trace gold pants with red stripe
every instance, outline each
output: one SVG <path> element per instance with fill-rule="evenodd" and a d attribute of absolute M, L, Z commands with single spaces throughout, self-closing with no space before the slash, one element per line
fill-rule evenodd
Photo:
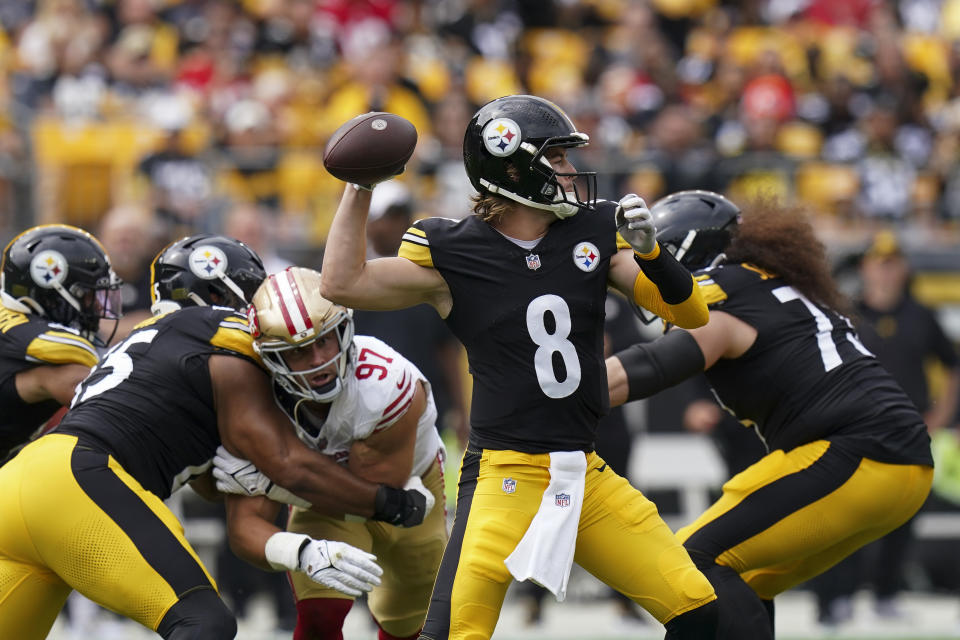
<path fill-rule="evenodd" d="M 466 452 L 462 462 L 456 518 L 435 587 L 421 639 L 475 640 L 492 636 L 512 576 L 503 561 L 514 550 L 539 508 L 550 479 L 550 454 L 528 454 L 512 451 Z M 716 599 L 713 589 L 659 515 L 654 504 L 613 471 L 594 452 L 587 455 L 584 499 L 576 542 L 575 561 L 606 584 L 633 599 L 662 623 Z"/>
<path fill-rule="evenodd" d="M 929 493 L 934 469 L 926 465 L 888 464 L 860 456 L 853 449 L 820 440 L 789 450 L 772 452 L 728 481 L 719 500 L 691 524 L 679 530 L 677 535 L 687 548 L 714 559 L 717 564 L 735 569 L 761 598 L 768 599 L 821 573 L 860 547 L 899 527 L 917 512 Z"/>
<path fill-rule="evenodd" d="M 77 447 L 77 437 L 53 432 L 28 445 L 0 471 L 0 638 L 22 640 L 45 638 L 72 588 L 103 606 L 156 630 L 164 616 L 182 595 L 199 588 L 216 589 L 215 584 L 184 536 L 181 524 L 158 496 L 146 490 L 109 455 Z"/>
<path fill-rule="evenodd" d="M 396 637 L 407 637 L 417 632 L 423 625 L 433 586 L 447 540 L 447 534 L 444 483 L 442 463 L 439 458 L 422 477 L 424 484 L 434 495 L 437 504 L 420 525 L 410 528 L 403 528 L 376 521 L 352 522 L 326 517 L 316 512 L 293 508 L 287 530 L 308 535 L 314 538 L 341 541 L 374 554 L 384 571 L 381 583 L 367 596 L 370 612 L 384 630 Z M 297 599 L 318 598 L 336 598 L 349 599 L 350 597 L 311 580 L 300 571 L 289 574 Z"/>

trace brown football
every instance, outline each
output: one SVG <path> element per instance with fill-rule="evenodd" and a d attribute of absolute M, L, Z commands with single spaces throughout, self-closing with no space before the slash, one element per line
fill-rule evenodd
<path fill-rule="evenodd" d="M 323 156 L 323 164 L 330 174 L 343 181 L 360 184 L 370 184 L 382 181 L 402 172 L 416 146 L 418 135 L 413 124 L 401 116 L 384 112 L 369 112 L 353 118 L 339 127 L 327 142 Z"/>

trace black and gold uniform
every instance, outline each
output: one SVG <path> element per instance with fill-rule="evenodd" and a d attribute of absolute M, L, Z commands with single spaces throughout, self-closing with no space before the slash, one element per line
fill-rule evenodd
<path fill-rule="evenodd" d="M 30 439 L 61 407 L 60 403 L 52 399 L 34 403 L 26 403 L 16 391 L 16 374 L 38 366 L 77 364 L 92 367 L 97 363 L 99 355 L 95 347 L 75 330 L 50 322 L 39 317 L 19 312 L 0 306 L 0 413 L 0 464 L 16 449 Z"/>
<path fill-rule="evenodd" d="M 600 203 L 595 211 L 581 210 L 577 215 L 551 223 L 545 236 L 530 250 L 519 246 L 475 215 L 459 221 L 433 218 L 419 221 L 406 232 L 399 254 L 419 265 L 436 269 L 448 285 L 454 303 L 446 321 L 467 350 L 473 381 L 470 442 L 462 462 L 456 519 L 435 586 L 428 616 L 421 637 L 429 640 L 490 637 L 497 622 L 500 607 L 512 577 L 504 563 L 523 536 L 539 508 L 550 479 L 551 451 L 585 451 L 587 466 L 575 561 L 612 587 L 634 599 L 664 623 L 715 599 L 712 589 L 657 514 L 656 507 L 594 453 L 594 433 L 598 419 L 609 409 L 603 353 L 604 311 L 611 257 L 627 245 L 617 234 L 611 203 Z M 661 285 L 639 275 L 634 298 L 659 309 L 666 307 Z M 688 286 L 681 299 L 671 300 L 681 315 L 693 304 L 690 274 L 672 262 Z"/>
<path fill-rule="evenodd" d="M 187 595 L 207 590 L 207 607 L 223 607 L 218 633 L 209 630 L 209 637 L 224 637 L 235 621 L 216 596 L 214 582 L 183 535 L 183 527 L 161 500 L 209 466 L 220 442 L 207 362 L 211 355 L 222 354 L 256 361 L 246 319 L 228 308 L 190 307 L 144 321 L 123 341 L 111 349 L 78 390 L 73 406 L 57 429 L 25 447 L 18 456 L 0 470 L 0 521 L 6 523 L 0 529 L 0 638 L 44 638 L 71 589 L 170 638 L 165 615 Z"/>
<path fill-rule="evenodd" d="M 731 314 L 757 330 L 756 340 L 741 357 L 719 360 L 705 372 L 719 401 L 746 425 L 755 427 L 771 453 L 724 484 L 722 498 L 678 534 L 696 562 L 718 586 L 711 565 L 735 571 L 761 598 L 767 600 L 827 569 L 857 548 L 899 526 L 915 513 L 929 493 L 932 471 L 930 444 L 923 421 L 908 397 L 860 341 L 849 320 L 832 309 L 812 301 L 781 279 L 749 264 L 729 264 L 699 272 L 697 278 L 711 309 Z"/>

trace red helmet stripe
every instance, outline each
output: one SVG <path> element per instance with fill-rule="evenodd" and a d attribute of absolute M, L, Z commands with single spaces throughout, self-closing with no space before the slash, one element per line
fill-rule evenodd
<path fill-rule="evenodd" d="M 296 303 L 305 325 L 306 330 L 309 330 L 313 328 L 312 321 L 303 301 L 298 285 L 291 269 L 287 269 L 284 273 L 286 274 L 288 283 L 293 294 L 293 298 Z"/>
<path fill-rule="evenodd" d="M 278 284 L 276 275 L 271 275 L 269 279 L 278 299 L 280 310 L 289 334 L 293 336 L 298 333 L 291 318 L 285 303 L 283 294 Z"/>

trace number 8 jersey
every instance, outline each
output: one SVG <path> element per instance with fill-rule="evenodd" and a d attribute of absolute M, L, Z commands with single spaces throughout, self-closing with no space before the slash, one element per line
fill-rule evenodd
<path fill-rule="evenodd" d="M 592 451 L 596 422 L 609 406 L 603 351 L 604 308 L 610 258 L 619 250 L 612 203 L 598 203 L 597 212 L 581 211 L 578 215 L 551 223 L 545 236 L 530 250 L 519 246 L 474 215 L 459 221 L 435 217 L 418 221 L 405 233 L 399 255 L 423 266 L 437 269 L 450 288 L 453 304 L 446 321 L 467 350 L 473 381 L 471 447 L 538 453 L 565 450 Z"/>
<path fill-rule="evenodd" d="M 248 359 L 259 364 L 245 318 L 234 310 L 221 307 L 189 307 L 144 321 L 124 340 L 113 347 L 79 387 L 70 409 L 58 427 L 57 432 L 77 435 L 80 443 L 111 454 L 145 488 L 164 499 L 181 486 L 208 468 L 220 442 L 208 364 L 210 355 L 227 355 Z"/>

